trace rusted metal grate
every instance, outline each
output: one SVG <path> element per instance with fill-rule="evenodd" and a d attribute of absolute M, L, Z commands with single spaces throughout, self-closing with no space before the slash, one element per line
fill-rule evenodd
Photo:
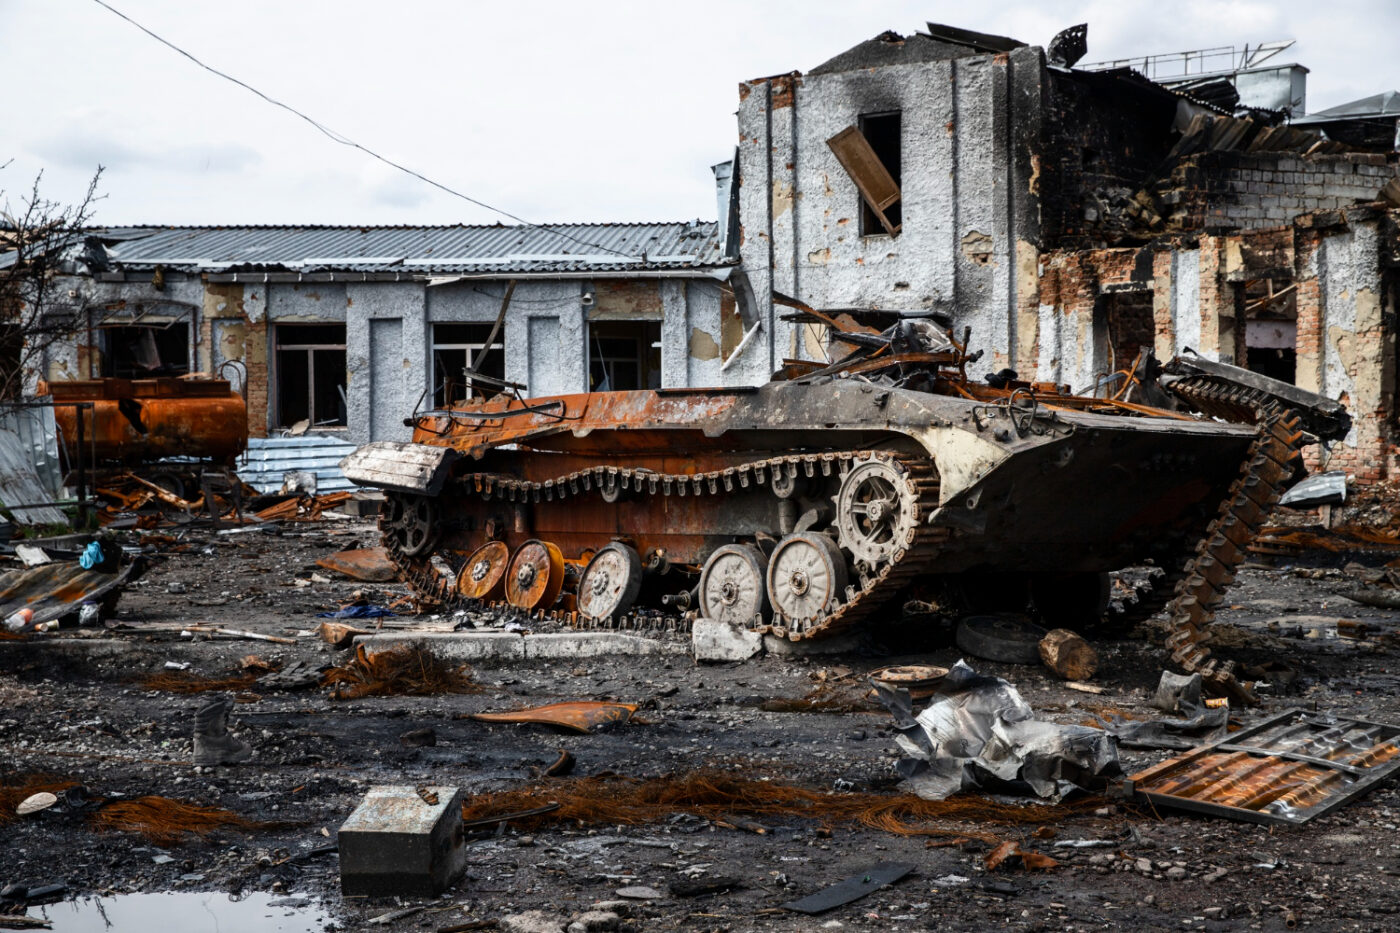
<path fill-rule="evenodd" d="M 1126 787 L 1153 804 L 1261 823 L 1297 825 L 1335 809 L 1366 792 L 1400 768 L 1400 727 L 1356 719 L 1291 710 L 1130 776 Z"/>

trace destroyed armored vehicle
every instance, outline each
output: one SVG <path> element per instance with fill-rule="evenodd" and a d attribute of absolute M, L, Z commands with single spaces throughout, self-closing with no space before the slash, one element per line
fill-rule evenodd
<path fill-rule="evenodd" d="M 522 398 L 523 387 L 468 373 L 468 380 L 497 394 L 414 414 L 411 443 L 368 443 L 342 462 L 348 478 L 386 493 L 380 521 L 388 554 L 421 597 L 448 607 L 502 604 L 587 625 L 613 626 L 648 610 L 664 608 L 800 641 L 838 634 L 916 598 L 971 611 L 1026 609 L 1051 624 L 1081 623 L 1104 612 L 1108 572 L 1150 561 L 1162 569 L 1128 613 L 1140 619 L 1170 603 L 1172 659 L 1223 691 L 1242 693 L 1228 665 L 1208 657 L 1203 630 L 1251 539 L 1296 469 L 1300 445 L 1344 436 L 1350 420 L 1339 403 L 1237 368 L 1186 356 L 1159 368 L 1147 352 L 1088 395 L 1071 395 L 1067 386 L 1021 381 L 1008 369 L 979 381 L 967 373 L 979 357 L 933 319 L 894 315 L 890 326 L 864 326 L 795 303 L 798 319 L 826 324 L 842 357 L 832 364 L 793 361 L 763 386 L 602 392 L 540 398 Z"/>

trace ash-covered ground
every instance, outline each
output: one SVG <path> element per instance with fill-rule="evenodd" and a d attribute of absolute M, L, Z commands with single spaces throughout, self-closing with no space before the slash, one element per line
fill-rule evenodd
<path fill-rule="evenodd" d="M 624 930 L 1246 928 L 1393 929 L 1400 899 L 1400 796 L 1391 783 L 1301 828 L 1273 828 L 1110 801 L 1030 838 L 1035 826 L 971 821 L 967 832 L 1023 841 L 1060 861 L 1050 871 L 984 870 L 987 842 L 891 834 L 855 825 L 796 819 L 767 820 L 764 835 L 679 813 L 650 825 L 544 826 L 469 842 L 467 874 L 441 898 L 342 899 L 335 852 L 321 852 L 372 784 L 457 785 L 469 794 L 540 785 L 539 803 L 549 801 L 548 780 L 536 775 L 565 749 L 576 757 L 575 776 L 683 777 L 705 769 L 821 790 L 894 792 L 897 753 L 885 711 L 769 712 L 765 701 L 836 695 L 862 699 L 865 671 L 899 662 L 950 665 L 961 656 L 946 625 L 894 626 L 871 632 L 862 650 L 838 656 L 765 657 L 734 664 L 696 665 L 684 637 L 657 635 L 676 649 L 664 656 L 473 664 L 479 694 L 335 700 L 324 688 L 237 691 L 233 731 L 256 749 L 248 764 L 200 769 L 190 764 L 193 712 L 211 697 L 147 690 L 138 682 L 175 661 L 211 678 L 239 673 L 244 656 L 322 667 L 348 658 L 313 635 L 317 613 L 339 607 L 358 591 L 383 604 L 405 590 L 335 578 L 313 562 L 354 542 L 377 543 L 372 523 L 326 521 L 230 535 L 187 529 L 125 594 L 110 626 L 0 643 L 0 739 L 7 774 L 45 774 L 80 782 L 91 795 L 157 795 L 224 808 L 273 828 L 227 830 L 161 847 L 133 833 L 92 833 L 82 815 L 55 809 L 0 825 L 0 883 L 66 881 L 69 895 L 165 891 L 269 892 L 321 902 L 333 919 L 325 929 L 360 930 L 372 918 L 413 906 L 429 908 L 372 929 L 439 930 L 479 920 L 525 929 L 524 913 L 542 929 L 562 929 L 602 901 Z M 1317 553 L 1244 570 L 1220 616 L 1217 653 L 1253 664 L 1276 662 L 1297 669 L 1296 681 L 1238 717 L 1243 724 L 1294 705 L 1400 724 L 1394 613 L 1342 599 L 1344 561 L 1380 564 L 1388 556 Z M 1105 708 L 1144 715 L 1166 658 L 1159 631 L 1095 635 L 1103 696 L 1075 692 L 1043 667 L 969 662 L 1014 684 L 1040 716 L 1059 722 L 1089 722 Z M 642 704 L 633 724 L 588 736 L 466 720 L 461 715 L 565 699 L 614 699 Z M 784 911 L 779 906 L 890 860 L 913 862 L 916 870 L 894 886 L 816 918 Z M 184 638 L 181 627 L 203 623 L 290 637 L 296 644 Z M 723 892 L 681 897 L 675 883 L 726 877 L 739 883 Z M 1125 773 L 1164 759 L 1168 752 L 1121 750 Z M 1362 639 L 1337 637 L 1337 619 L 1363 622 L 1373 633 Z M 436 746 L 405 748 L 402 733 L 432 728 Z M 660 898 L 619 898 L 618 889 L 652 887 Z M 1055 845 L 1075 838 L 1110 841 L 1094 849 Z"/>

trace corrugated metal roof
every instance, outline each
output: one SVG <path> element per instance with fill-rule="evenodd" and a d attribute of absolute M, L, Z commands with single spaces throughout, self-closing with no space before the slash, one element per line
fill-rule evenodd
<path fill-rule="evenodd" d="M 418 274 L 511 274 L 604 271 L 697 270 L 730 264 L 721 251 L 717 223 L 698 221 L 673 223 L 572 224 L 541 227 L 495 225 L 406 227 L 268 226 L 138 228 L 111 228 L 107 252 L 113 264 L 139 272 L 157 267 L 188 271 L 403 272 Z"/>
<path fill-rule="evenodd" d="M 1400 91 L 1392 90 L 1373 95 L 1300 117 L 1291 122 L 1301 124 L 1373 117 L 1391 118 L 1400 116 Z"/>

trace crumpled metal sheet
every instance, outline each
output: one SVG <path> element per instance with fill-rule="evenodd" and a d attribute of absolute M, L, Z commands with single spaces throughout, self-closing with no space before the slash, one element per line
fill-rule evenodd
<path fill-rule="evenodd" d="M 127 563 L 116 573 L 104 573 L 97 570 L 84 570 L 76 561 L 49 563 L 23 570 L 0 574 L 0 619 L 26 607 L 34 611 L 31 623 L 35 625 L 77 614 L 84 602 L 104 605 L 108 611 L 113 608 L 123 585 L 140 575 L 143 564 L 138 560 Z"/>
<path fill-rule="evenodd" d="M 1346 503 L 1346 471 L 1331 471 L 1309 476 L 1292 486 L 1279 500 L 1279 505 L 1297 509 L 1308 509 L 1323 505 L 1338 505 Z"/>
<path fill-rule="evenodd" d="M 522 724 L 526 723 L 550 725 L 585 733 L 616 726 L 627 722 L 638 708 L 637 704 L 615 703 L 599 701 L 574 701 L 550 704 L 538 707 L 508 712 L 488 712 L 472 714 L 469 718 L 479 721 Z"/>
<path fill-rule="evenodd" d="M 7 506 L 14 520 L 22 524 L 66 524 L 67 518 L 60 508 L 48 504 L 55 494 L 48 489 L 37 471 L 43 460 L 37 457 L 33 430 L 26 431 L 33 423 L 28 412 L 13 412 L 0 421 L 0 502 Z"/>
<path fill-rule="evenodd" d="M 878 694 L 894 716 L 900 733 L 896 740 L 907 755 L 897 766 L 907 789 L 925 799 L 940 800 L 962 791 L 1026 792 L 1054 801 L 1073 791 L 1099 788 L 1121 772 L 1115 736 L 1098 729 L 1039 721 L 1013 685 L 1000 678 L 978 674 L 960 659 L 933 693 L 931 704 L 915 717 L 908 692 L 874 682 Z"/>
<path fill-rule="evenodd" d="M 1230 711 L 1228 706 L 1208 707 L 1202 699 L 1203 682 L 1200 674 L 1179 675 L 1164 670 L 1152 704 L 1169 713 L 1180 713 L 1184 719 L 1127 720 L 1100 720 L 1106 730 L 1114 734 L 1122 745 L 1130 747 L 1177 749 L 1191 749 L 1203 742 L 1215 741 L 1227 735 Z"/>

